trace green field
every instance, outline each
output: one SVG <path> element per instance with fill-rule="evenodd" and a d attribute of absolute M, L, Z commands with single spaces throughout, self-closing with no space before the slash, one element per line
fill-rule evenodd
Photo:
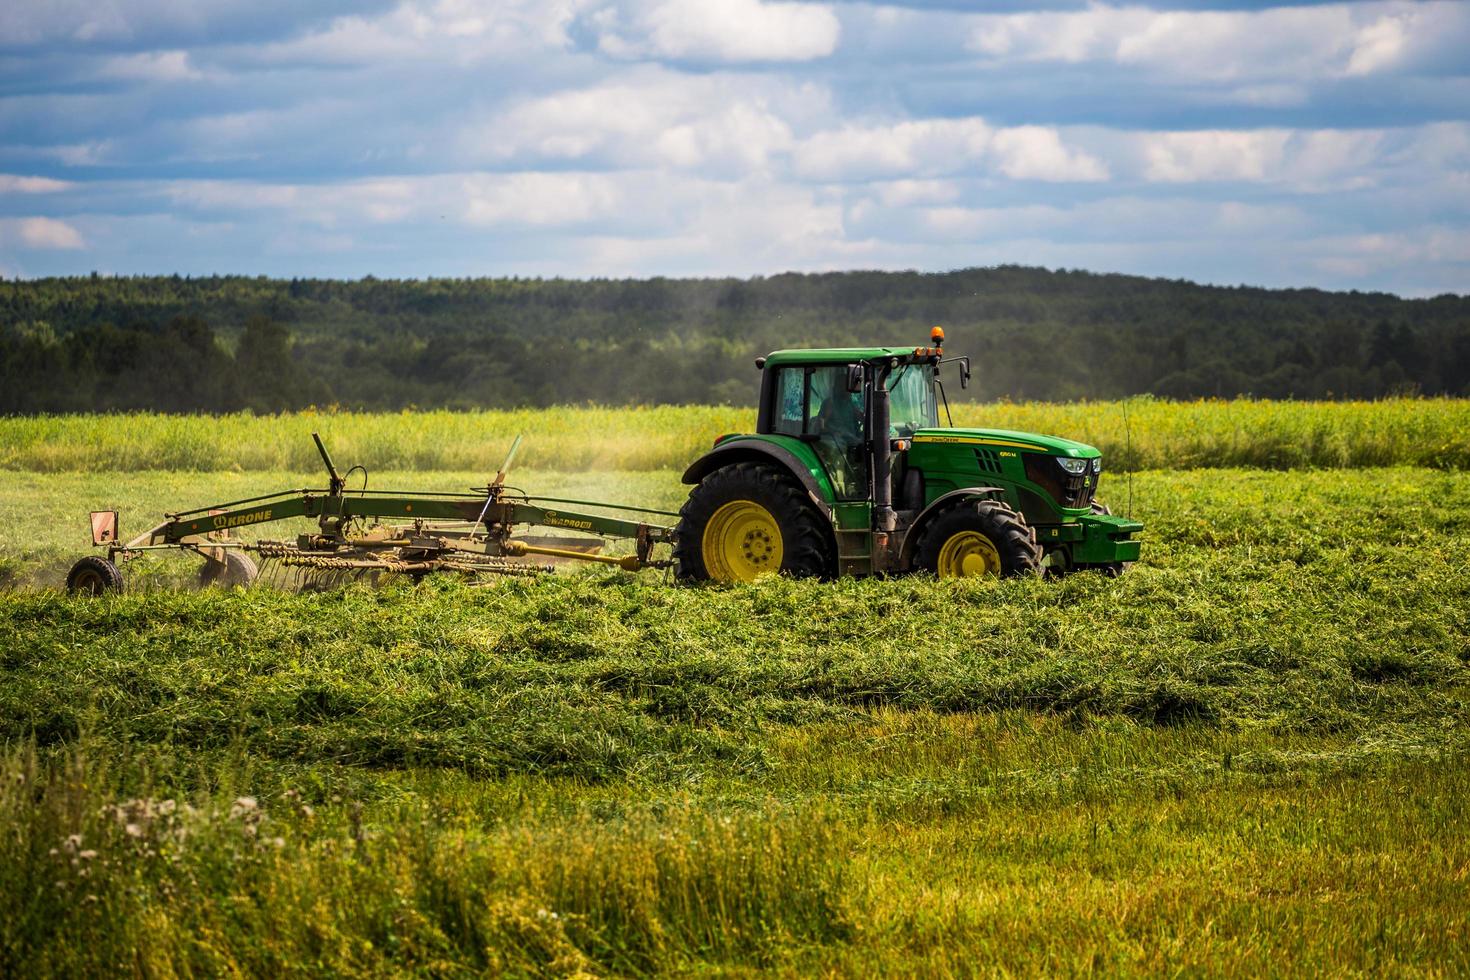
<path fill-rule="evenodd" d="M 358 462 L 374 470 L 441 470 L 493 472 L 516 434 L 527 434 L 518 465 L 537 469 L 571 471 L 638 471 L 681 468 L 707 450 L 718 435 L 754 429 L 754 409 L 723 407 L 561 407 L 516 411 L 367 413 L 307 412 L 260 416 L 79 415 L 0 418 L 0 470 L 106 473 L 146 470 L 195 471 L 320 471 L 310 433 L 320 431 L 341 467 Z M 1197 467 L 1326 468 L 1408 465 L 1442 469 L 1470 469 L 1470 399 L 1404 398 L 1367 402 L 1291 402 L 1239 399 L 1179 403 L 1144 397 L 1114 402 L 955 404 L 954 423 L 1066 435 L 1099 447 L 1113 469 L 1181 469 Z"/>
<path fill-rule="evenodd" d="M 1139 424 L 1159 403 L 1130 408 L 1135 447 L 1176 446 L 1210 410 L 1298 420 L 1299 432 L 1357 432 L 1397 466 L 1306 470 L 1228 468 L 1215 459 L 1131 476 L 1132 512 L 1146 522 L 1144 559 L 1123 577 L 993 582 L 764 580 L 748 587 L 676 588 L 659 574 L 588 571 L 472 588 L 449 580 L 310 594 L 178 590 L 194 570 L 180 559 L 131 569 L 129 595 L 81 601 L 47 589 L 86 543 L 85 511 L 115 505 L 134 529 L 164 510 L 318 481 L 309 456 L 267 466 L 293 442 L 254 438 L 271 420 L 227 419 L 260 462 L 260 472 L 80 471 L 63 451 L 0 479 L 0 633 L 0 974 L 640 974 L 670 972 L 1343 974 L 1465 975 L 1470 963 L 1470 473 L 1452 459 L 1400 455 L 1467 412 L 1464 402 L 1403 402 L 1336 408 L 1251 402 L 1180 406 L 1165 429 Z M 522 471 L 524 488 L 668 507 L 684 496 L 673 461 L 651 454 L 640 472 Z M 497 445 L 505 429 L 475 433 L 472 416 L 348 417 L 358 452 L 403 467 L 419 427 L 462 426 L 458 452 Z M 207 434 L 206 420 L 58 420 L 45 423 L 147 447 L 146 425 Z M 456 489 L 484 479 L 476 459 L 442 455 L 462 471 L 373 473 L 374 485 Z M 663 411 L 664 453 L 725 410 Z M 1016 406 L 1007 423 L 1066 431 L 1066 407 Z M 1103 494 L 1122 510 L 1131 480 L 1112 473 Z M 0 441 L 10 465 L 33 449 Z M 228 444 L 203 440 L 201 460 Z"/>

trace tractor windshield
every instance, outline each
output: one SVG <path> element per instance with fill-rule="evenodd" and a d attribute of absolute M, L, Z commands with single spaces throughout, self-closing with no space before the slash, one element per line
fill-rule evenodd
<path fill-rule="evenodd" d="M 937 412 L 930 368 L 918 365 L 907 365 L 893 372 L 888 379 L 890 406 L 890 436 L 894 438 L 909 438 L 917 429 L 938 427 Z"/>

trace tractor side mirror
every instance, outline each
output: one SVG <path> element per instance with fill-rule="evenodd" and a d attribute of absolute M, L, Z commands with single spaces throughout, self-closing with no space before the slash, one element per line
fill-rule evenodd
<path fill-rule="evenodd" d="M 971 363 L 969 355 L 965 355 L 947 360 L 941 363 L 947 363 L 951 360 L 957 364 L 959 371 L 959 375 L 960 385 L 962 389 L 967 389 L 971 378 Z"/>
<path fill-rule="evenodd" d="M 863 366 L 860 364 L 849 364 L 848 368 L 846 388 L 849 393 L 860 393 L 863 389 Z"/>

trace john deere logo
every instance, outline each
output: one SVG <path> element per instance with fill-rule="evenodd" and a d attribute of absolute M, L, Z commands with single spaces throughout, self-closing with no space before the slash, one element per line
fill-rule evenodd
<path fill-rule="evenodd" d="M 272 511 L 267 509 L 254 512 L 229 516 L 217 516 L 213 518 L 213 526 L 217 529 L 221 529 L 271 520 Z"/>

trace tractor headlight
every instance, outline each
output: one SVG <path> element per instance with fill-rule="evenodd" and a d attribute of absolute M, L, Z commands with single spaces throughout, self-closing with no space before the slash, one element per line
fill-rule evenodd
<path fill-rule="evenodd" d="M 1072 475 L 1081 475 L 1087 473 L 1089 466 L 1089 461 L 1084 459 L 1076 459 L 1069 457 L 1055 457 L 1063 470 Z"/>
<path fill-rule="evenodd" d="M 1095 474 L 1100 473 L 1101 467 L 1101 457 L 1097 457 L 1092 460 L 1091 470 Z"/>

